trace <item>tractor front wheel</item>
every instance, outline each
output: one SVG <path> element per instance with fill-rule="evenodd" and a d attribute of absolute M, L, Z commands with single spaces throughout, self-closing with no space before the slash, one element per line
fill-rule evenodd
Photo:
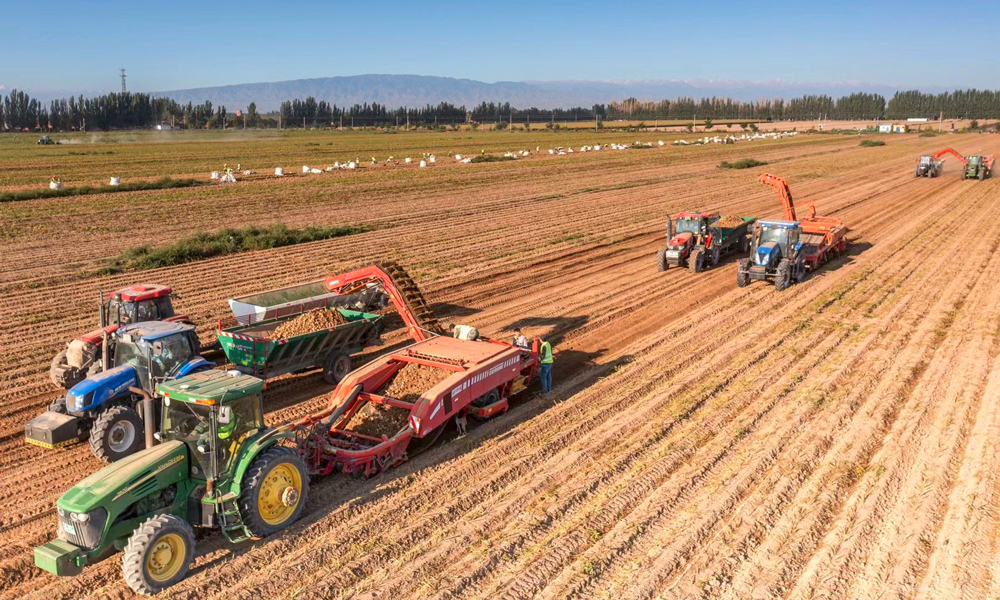
<path fill-rule="evenodd" d="M 668 270 L 668 266 L 666 255 L 666 249 L 660 249 L 657 253 L 657 265 L 658 271 L 663 272 Z"/>
<path fill-rule="evenodd" d="M 140 594 L 149 595 L 157 593 L 177 583 L 185 578 L 193 559 L 195 542 L 193 528 L 179 517 L 163 514 L 148 519 L 133 532 L 124 551 L 122 567 L 125 580 L 134 591 Z"/>
<path fill-rule="evenodd" d="M 254 460 L 243 479 L 242 491 L 239 500 L 239 510 L 245 527 L 253 536 L 262 537 L 279 531 L 297 520 L 305 505 L 309 483 L 305 465 L 300 455 L 289 447 L 277 446 L 266 450 Z"/>
<path fill-rule="evenodd" d="M 691 272 L 698 273 L 702 272 L 704 268 L 705 257 L 703 250 L 693 250 L 688 259 L 688 266 Z"/>
<path fill-rule="evenodd" d="M 336 384 L 340 382 L 347 374 L 351 372 L 353 365 L 350 355 L 342 352 L 335 352 L 329 354 L 325 360 L 323 372 L 323 378 L 327 383 Z"/>
<path fill-rule="evenodd" d="M 144 432 L 143 420 L 135 410 L 126 406 L 114 406 L 102 412 L 95 422 L 91 430 L 89 441 L 93 454 L 99 459 L 105 462 L 113 462 L 133 454 L 141 450 L 144 444 Z"/>
<path fill-rule="evenodd" d="M 779 264 L 776 270 L 775 280 L 774 282 L 776 291 L 782 291 L 788 288 L 792 281 L 792 263 L 786 259 L 784 259 Z"/>
<path fill-rule="evenodd" d="M 750 282 L 749 271 L 751 267 L 751 260 L 747 258 L 739 260 L 737 276 L 737 283 L 738 287 L 746 287 Z"/>

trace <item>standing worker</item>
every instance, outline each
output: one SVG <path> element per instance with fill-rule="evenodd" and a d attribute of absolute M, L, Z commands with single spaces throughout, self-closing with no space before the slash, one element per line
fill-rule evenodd
<path fill-rule="evenodd" d="M 552 388 L 552 371 L 553 358 L 551 344 L 543 338 L 539 337 L 541 341 L 540 354 L 540 377 L 543 393 L 549 393 Z"/>

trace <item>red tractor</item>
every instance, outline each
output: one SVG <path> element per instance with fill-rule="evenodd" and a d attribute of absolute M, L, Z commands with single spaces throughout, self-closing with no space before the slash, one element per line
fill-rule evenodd
<path fill-rule="evenodd" d="M 50 370 L 50 377 L 54 384 L 68 390 L 88 377 L 101 371 L 106 364 L 108 356 L 113 356 L 113 349 L 104 345 L 105 339 L 114 340 L 111 336 L 120 326 L 132 323 L 151 321 L 167 321 L 193 324 L 188 316 L 175 314 L 171 301 L 172 289 L 167 286 L 152 284 L 135 284 L 111 293 L 106 304 L 102 293 L 100 299 L 100 328 L 77 338 L 67 344 L 67 348 L 59 352 L 53 360 Z"/>

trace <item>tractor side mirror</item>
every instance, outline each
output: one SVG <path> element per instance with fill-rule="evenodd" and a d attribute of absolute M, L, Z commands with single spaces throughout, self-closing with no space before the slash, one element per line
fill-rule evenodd
<path fill-rule="evenodd" d="M 232 416 L 232 406 L 222 406 L 219 410 L 219 415 L 218 420 L 220 424 L 227 424 L 231 422 Z"/>

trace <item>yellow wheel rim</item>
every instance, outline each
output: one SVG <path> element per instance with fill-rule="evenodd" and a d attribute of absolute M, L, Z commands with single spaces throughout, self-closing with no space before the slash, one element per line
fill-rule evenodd
<path fill-rule="evenodd" d="M 147 556 L 146 563 L 147 571 L 152 579 L 158 582 L 164 582 L 175 576 L 183 567 L 186 554 L 186 542 L 179 534 L 169 533 L 155 540 Z"/>
<path fill-rule="evenodd" d="M 269 525 L 280 525 L 289 519 L 295 511 L 301 498 L 302 486 L 302 478 L 298 469 L 290 463 L 282 463 L 275 466 L 265 477 L 258 496 L 258 511 L 263 521 Z"/>

